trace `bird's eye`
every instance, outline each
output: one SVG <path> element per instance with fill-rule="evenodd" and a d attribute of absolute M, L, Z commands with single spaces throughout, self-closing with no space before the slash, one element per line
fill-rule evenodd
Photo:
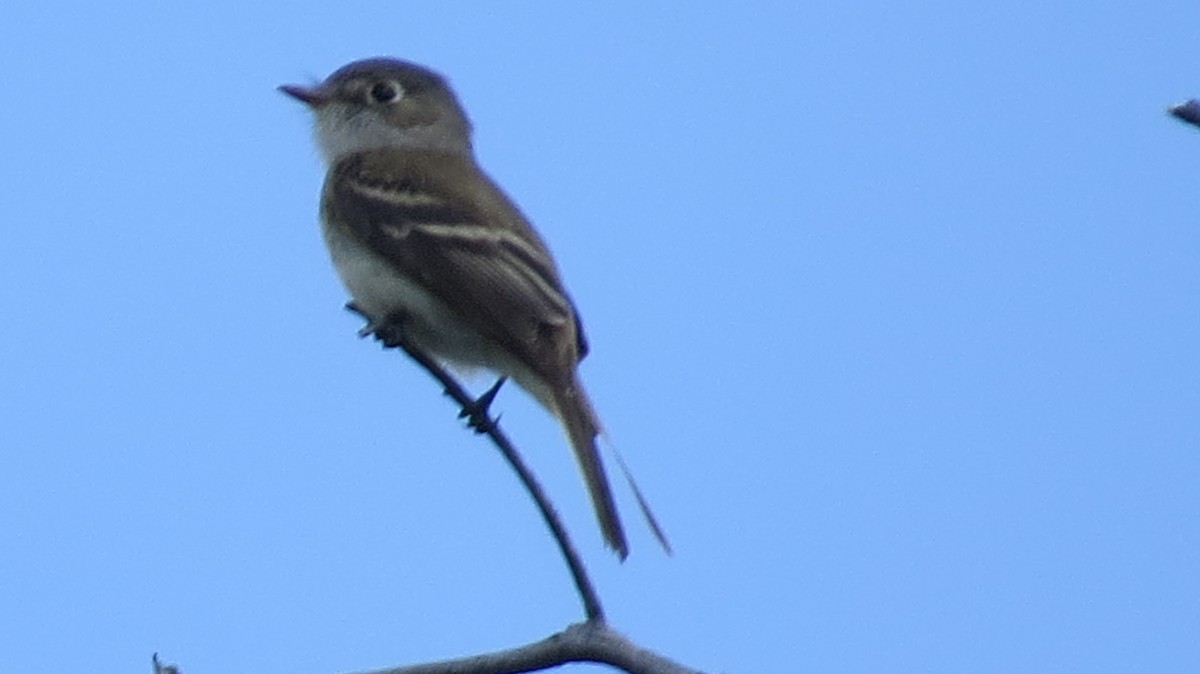
<path fill-rule="evenodd" d="M 374 83 L 369 90 L 370 99 L 374 102 L 382 104 L 389 104 L 394 102 L 400 98 L 402 94 L 402 89 L 398 83 L 389 80 Z"/>

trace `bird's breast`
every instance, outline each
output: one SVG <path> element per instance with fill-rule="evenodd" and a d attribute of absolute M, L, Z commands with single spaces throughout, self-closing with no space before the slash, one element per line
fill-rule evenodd
<path fill-rule="evenodd" d="M 373 321 L 378 322 L 399 316 L 403 317 L 406 333 L 418 346 L 434 355 L 463 366 L 496 367 L 495 345 L 470 327 L 464 319 L 458 316 L 436 296 L 415 280 L 408 277 L 383 257 L 338 228 L 326 226 L 324 232 L 333 263 L 340 278 L 352 296 L 357 307 Z"/>

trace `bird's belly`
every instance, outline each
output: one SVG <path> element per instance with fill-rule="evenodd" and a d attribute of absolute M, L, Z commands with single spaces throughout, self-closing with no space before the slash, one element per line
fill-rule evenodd
<path fill-rule="evenodd" d="M 511 377 L 549 409 L 553 409 L 552 397 L 544 382 L 525 365 L 498 344 L 478 333 L 443 302 L 419 284 L 403 275 L 384 259 L 352 239 L 333 236 L 327 231 L 327 241 L 336 270 L 355 301 L 356 306 L 373 322 L 385 321 L 391 317 L 402 317 L 405 334 L 415 346 L 461 369 L 470 370 L 483 367 Z"/>
<path fill-rule="evenodd" d="M 403 275 L 379 256 L 354 242 L 343 241 L 331 246 L 333 262 L 341 279 L 353 297 L 357 307 L 373 321 L 383 321 L 393 317 L 402 317 L 407 335 L 421 348 L 458 365 L 496 367 L 492 353 L 495 347 L 457 316 L 440 300 L 419 284 Z"/>
<path fill-rule="evenodd" d="M 332 251 L 333 262 L 340 278 L 353 297 L 356 304 L 366 315 L 375 320 L 383 320 L 392 315 L 404 315 L 409 318 L 429 320 L 447 312 L 443 304 L 423 288 L 398 272 L 390 265 L 371 252 L 358 247 L 341 246 Z"/>

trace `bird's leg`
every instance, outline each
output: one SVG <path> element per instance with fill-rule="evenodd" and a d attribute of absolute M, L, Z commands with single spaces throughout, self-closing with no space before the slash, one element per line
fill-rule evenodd
<path fill-rule="evenodd" d="M 507 378 L 502 376 L 486 391 L 472 403 L 468 405 L 464 405 L 458 416 L 460 419 L 465 418 L 469 427 L 473 429 L 477 434 L 484 434 L 494 429 L 499 420 L 498 416 L 494 419 L 489 416 L 489 407 Z"/>
<path fill-rule="evenodd" d="M 420 364 L 440 379 L 434 369 L 448 377 L 449 375 L 431 358 L 408 341 L 404 333 L 404 329 L 407 318 L 403 313 L 391 314 L 380 320 L 376 320 L 369 316 L 352 301 L 344 305 L 347 310 L 365 319 L 368 323 L 357 333 L 361 337 L 373 336 L 383 344 L 385 348 L 402 348 Z M 507 378 L 501 376 L 496 383 L 471 403 L 462 407 L 458 417 L 467 420 L 467 425 L 478 434 L 486 434 L 495 428 L 499 418 L 492 419 L 489 413 L 491 404 Z"/>

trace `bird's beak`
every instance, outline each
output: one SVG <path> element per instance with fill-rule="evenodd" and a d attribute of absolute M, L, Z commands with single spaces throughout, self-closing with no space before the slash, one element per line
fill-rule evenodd
<path fill-rule="evenodd" d="M 307 87 L 296 85 L 281 85 L 278 89 L 282 92 L 314 108 L 322 106 L 330 100 L 329 94 L 322 90 L 321 86 L 311 87 Z"/>

